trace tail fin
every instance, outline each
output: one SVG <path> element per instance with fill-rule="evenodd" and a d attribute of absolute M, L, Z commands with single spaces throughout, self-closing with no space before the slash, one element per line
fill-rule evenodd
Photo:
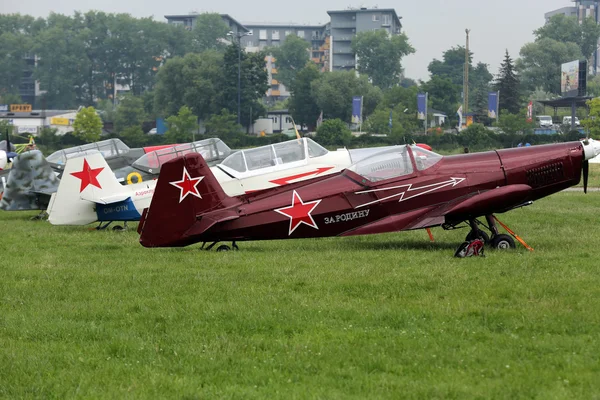
<path fill-rule="evenodd" d="M 68 159 L 56 194 L 48 210 L 50 222 L 55 225 L 83 225 L 97 221 L 97 215 L 95 209 L 95 203 L 105 204 L 125 200 L 130 196 L 130 191 L 119 183 L 104 158 L 99 152 L 94 154 Z"/>
<path fill-rule="evenodd" d="M 53 170 L 40 151 L 36 150 L 22 153 L 14 159 L 13 165 L 8 174 L 1 177 L 4 188 L 0 203 L 0 209 L 9 211 L 46 209 L 50 195 L 55 192 L 59 184 L 59 180 Z"/>
<path fill-rule="evenodd" d="M 238 199 L 227 196 L 201 155 L 197 153 L 192 153 L 169 161 L 162 166 L 154 195 L 150 207 L 144 211 L 138 229 L 141 244 L 146 247 L 184 246 L 194 242 L 189 236 L 190 228 L 194 227 L 193 231 L 197 234 L 206 230 L 216 223 L 229 219 L 238 218 L 234 212 L 226 211 L 222 213 L 213 213 L 239 203 Z M 210 213 L 199 220 L 197 216 Z"/>

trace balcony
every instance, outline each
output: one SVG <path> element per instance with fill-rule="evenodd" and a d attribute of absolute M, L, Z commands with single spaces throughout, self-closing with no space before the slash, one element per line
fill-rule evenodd
<path fill-rule="evenodd" d="M 271 90 L 271 96 L 279 96 L 281 95 L 280 90 Z"/>
<path fill-rule="evenodd" d="M 311 58 L 311 61 L 318 64 L 319 63 L 321 62 L 321 58 L 319 57 L 315 57 Z"/>
<path fill-rule="evenodd" d="M 344 68 L 354 68 L 355 66 L 355 65 L 354 61 L 338 61 L 333 63 L 333 67 Z"/>
<path fill-rule="evenodd" d="M 356 21 L 351 21 L 345 22 L 341 21 L 343 22 L 332 22 L 331 24 L 331 28 L 334 29 L 357 28 L 356 27 Z"/>
<path fill-rule="evenodd" d="M 278 85 L 279 83 L 280 82 L 276 79 L 272 79 L 271 84 L 274 85 Z"/>
<path fill-rule="evenodd" d="M 342 41 L 352 41 L 354 37 L 353 35 L 344 35 L 342 36 L 337 36 L 333 37 L 333 39 L 335 42 Z"/>
<path fill-rule="evenodd" d="M 336 54 L 354 54 L 351 49 L 347 48 L 337 49 L 334 47 L 333 53 Z"/>
<path fill-rule="evenodd" d="M 278 72 L 277 68 L 271 68 L 271 74 L 273 74 L 273 75 L 278 73 Z"/>

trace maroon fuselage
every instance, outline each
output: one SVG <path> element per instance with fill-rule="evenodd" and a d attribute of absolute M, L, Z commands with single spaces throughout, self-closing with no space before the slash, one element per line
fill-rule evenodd
<path fill-rule="evenodd" d="M 429 168 L 420 171 L 410 146 L 409 151 L 413 172 L 407 175 L 375 182 L 371 182 L 350 170 L 334 175 L 233 198 L 220 199 L 206 212 L 196 213 L 195 221 L 174 234 L 166 230 L 162 233 L 156 231 L 145 234 L 146 229 L 156 230 L 158 225 L 141 228 L 143 246 L 183 246 L 198 242 L 260 240 L 358 235 L 391 232 L 437 226 L 447 223 L 456 223 L 485 215 L 503 212 L 577 184 L 580 180 L 583 157 L 583 148 L 580 142 L 567 143 L 446 156 Z M 149 212 L 154 212 L 154 199 Z"/>

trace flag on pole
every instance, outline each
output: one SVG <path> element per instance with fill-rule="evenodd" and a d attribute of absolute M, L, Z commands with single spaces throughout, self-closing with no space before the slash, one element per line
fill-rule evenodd
<path fill-rule="evenodd" d="M 323 122 L 323 113 L 322 110 L 316 122 L 317 129 Z"/>
<path fill-rule="evenodd" d="M 459 133 L 462 129 L 463 121 L 463 109 L 462 104 L 457 111 L 457 114 L 459 118 L 458 129 Z"/>
<path fill-rule="evenodd" d="M 532 122 L 533 120 L 533 103 L 534 102 L 530 101 L 527 108 L 527 122 Z"/>
<path fill-rule="evenodd" d="M 499 92 L 489 92 L 488 95 L 488 117 L 493 119 L 497 119 L 498 118 L 499 96 Z"/>
<path fill-rule="evenodd" d="M 352 117 L 351 122 L 355 124 L 361 124 L 362 122 L 362 107 L 363 97 L 361 96 L 354 96 L 352 100 Z"/>

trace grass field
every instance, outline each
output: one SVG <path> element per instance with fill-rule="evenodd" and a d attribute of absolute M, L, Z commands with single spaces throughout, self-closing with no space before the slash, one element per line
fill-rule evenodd
<path fill-rule="evenodd" d="M 600 193 L 569 193 L 560 194 L 499 217 L 536 249 L 532 254 L 522 248 L 506 253 L 488 251 L 486 258 L 453 259 L 452 253 L 467 232 L 434 230 L 436 243 L 430 244 L 424 231 L 364 237 L 313 240 L 240 243 L 240 252 L 218 253 L 194 249 L 142 249 L 135 232 L 90 231 L 84 228 L 52 227 L 47 222 L 29 221 L 30 213 L 0 213 L 2 236 L 0 271 L 0 397 L 8 398 L 367 398 L 439 399 L 490 398 L 585 399 L 600 398 L 600 212 Z"/>

